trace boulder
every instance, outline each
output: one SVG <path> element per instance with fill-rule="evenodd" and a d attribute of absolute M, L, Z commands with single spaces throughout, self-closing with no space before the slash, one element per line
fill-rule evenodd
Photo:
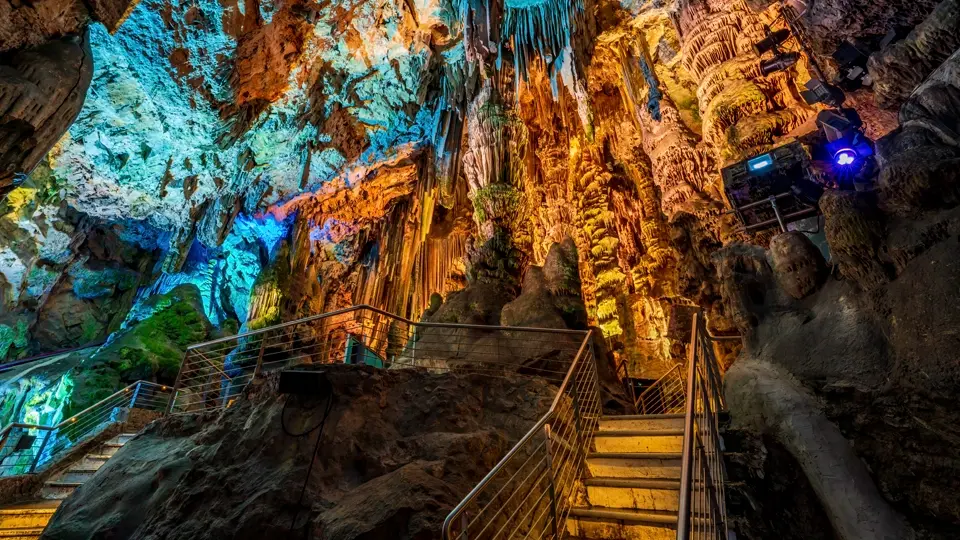
<path fill-rule="evenodd" d="M 939 67 L 910 97 L 900 110 L 901 129 L 878 142 L 877 148 L 881 169 L 878 181 L 880 204 L 887 213 L 897 217 L 915 218 L 923 212 L 957 206 L 960 202 L 960 115 L 960 50 Z"/>
<path fill-rule="evenodd" d="M 829 246 L 833 264 L 838 266 L 841 274 L 859 285 L 863 290 L 869 290 L 885 284 L 890 277 L 886 268 L 880 261 L 880 247 L 883 237 L 883 227 L 876 207 L 864 194 L 827 190 L 819 202 L 825 221 L 825 233 Z"/>
<path fill-rule="evenodd" d="M 474 374 L 432 374 L 420 369 L 379 370 L 365 366 L 325 366 L 332 389 L 332 405 L 319 436 L 313 428 L 324 418 L 325 398 L 277 395 L 276 378 L 265 378 L 248 389 L 248 396 L 219 415 L 167 417 L 151 425 L 123 448 L 80 490 L 64 502 L 44 532 L 43 539 L 72 540 L 94 538 L 211 540 L 216 539 L 310 538 L 319 539 L 438 539 L 445 516 L 549 407 L 555 390 L 534 378 L 495 378 Z"/>
<path fill-rule="evenodd" d="M 874 82 L 873 87 L 878 104 L 882 107 L 895 108 L 904 103 L 929 74 L 937 68 L 960 47 L 960 0 L 943 0 L 925 20 L 916 26 L 906 38 L 873 55 L 868 62 L 868 71 Z"/>

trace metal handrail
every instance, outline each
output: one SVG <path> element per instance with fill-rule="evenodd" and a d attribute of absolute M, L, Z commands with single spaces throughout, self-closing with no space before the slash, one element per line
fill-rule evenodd
<path fill-rule="evenodd" d="M 476 499 L 477 495 L 492 481 L 512 458 L 536 435 L 542 432 L 556 412 L 577 366 L 580 362 L 584 351 L 589 342 L 590 332 L 588 334 L 576 356 L 547 412 L 538 421 L 496 465 L 449 514 L 444 523 L 444 540 L 449 538 L 448 533 L 453 520 L 457 518 L 466 506 Z"/>
<path fill-rule="evenodd" d="M 726 510 L 724 490 L 725 470 L 722 456 L 723 446 L 719 431 L 718 413 L 726 408 L 721 386 L 721 377 L 710 336 L 699 314 L 694 317 L 689 353 L 684 426 L 683 450 L 681 462 L 681 485 L 679 501 L 677 539 L 681 540 L 713 538 L 717 540 L 727 540 Z"/>
<path fill-rule="evenodd" d="M 6 363 L 0 365 L 0 373 L 5 372 L 17 367 L 35 362 L 55 356 L 67 354 L 87 349 L 99 347 L 105 344 L 106 340 L 97 342 L 76 347 L 44 353 Z"/>
<path fill-rule="evenodd" d="M 339 315 L 366 310 L 397 321 L 424 328 L 457 328 L 481 330 L 497 330 L 531 332 L 548 332 L 552 333 L 582 335 L 587 331 L 565 329 L 507 326 L 477 325 L 472 324 L 416 322 L 406 318 L 366 304 L 359 304 L 337 310 L 303 318 L 235 335 L 192 345 L 187 348 L 188 351 L 194 349 L 254 336 L 306 323 L 330 318 Z"/>
<path fill-rule="evenodd" d="M 145 386 L 163 392 L 169 391 L 168 386 L 142 380 L 131 384 L 104 398 L 90 406 L 53 425 L 43 425 L 20 422 L 13 422 L 0 429 L 0 451 L 7 447 L 12 433 L 17 430 L 35 438 L 28 442 L 29 446 L 13 450 L 6 455 L 0 456 L 0 477 L 12 475 L 4 473 L 5 469 L 14 469 L 13 475 L 32 473 L 41 465 L 53 462 L 58 454 L 85 439 L 100 433 L 116 421 L 109 420 L 117 408 L 141 408 L 151 410 L 162 410 L 164 403 L 156 396 L 145 397 L 142 392 Z M 37 435 L 28 433 L 30 431 L 46 433 L 38 445 L 36 443 Z M 62 435 L 51 443 L 52 434 Z M 10 457 L 18 459 L 12 463 L 5 463 Z M 45 453 L 47 459 L 43 460 Z"/>
<path fill-rule="evenodd" d="M 684 382 L 681 365 L 677 364 L 671 368 L 659 379 L 647 388 L 637 397 L 634 405 L 638 414 L 666 414 L 675 413 L 685 408 Z"/>
<path fill-rule="evenodd" d="M 367 305 L 359 305 L 189 346 L 184 354 L 167 410 L 171 413 L 224 408 L 256 377 L 263 373 L 304 363 L 349 363 L 348 355 L 366 360 L 374 359 L 383 367 L 421 366 L 436 369 L 469 369 L 476 372 L 495 374 L 511 369 L 546 377 L 559 384 L 587 331 L 577 330 L 442 323 L 419 323 Z M 537 366 L 517 365 L 518 358 L 530 358 Z M 535 349 L 552 354 L 536 354 Z"/>

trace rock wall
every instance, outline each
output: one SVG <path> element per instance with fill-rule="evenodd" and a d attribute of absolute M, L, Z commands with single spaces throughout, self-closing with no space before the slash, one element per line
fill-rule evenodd
<path fill-rule="evenodd" d="M 0 198 L 9 192 L 14 184 L 22 182 L 24 174 L 32 171 L 74 121 L 79 113 L 93 74 L 93 60 L 88 36 L 85 32 L 80 35 L 68 36 L 12 53 L 0 64 L 3 68 L 0 77 L 0 162 Z"/>
<path fill-rule="evenodd" d="M 323 398 L 276 395 L 276 379 L 256 383 L 245 398 L 221 414 L 202 418 L 167 416 L 126 444 L 98 475 L 63 504 L 41 537 L 66 540 L 105 535 L 121 538 L 257 538 L 308 535 L 314 538 L 436 538 L 446 514 L 535 422 L 553 400 L 552 389 L 535 379 L 491 379 L 478 375 L 431 374 L 417 369 L 387 370 L 342 365 L 326 368 L 333 392 L 332 407 L 319 436 L 310 429 L 323 419 Z M 297 438 L 284 431 L 308 434 Z"/>

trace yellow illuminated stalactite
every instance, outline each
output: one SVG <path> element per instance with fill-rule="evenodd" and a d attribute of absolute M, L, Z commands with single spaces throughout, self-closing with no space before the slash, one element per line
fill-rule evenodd
<path fill-rule="evenodd" d="M 527 81 L 522 84 L 519 96 L 518 113 L 529 131 L 527 158 L 529 163 L 522 188 L 524 199 L 525 229 L 529 231 L 532 264 L 542 265 L 551 246 L 569 236 L 574 237 L 573 223 L 574 219 L 570 203 L 571 197 L 567 190 L 570 134 L 578 124 L 574 111 L 574 100 L 561 88 L 558 96 L 554 96 L 549 77 L 541 61 L 531 64 Z"/>
<path fill-rule="evenodd" d="M 438 207 L 436 201 L 442 188 L 431 173 L 432 165 L 423 160 L 417 189 L 411 199 L 396 205 L 391 212 L 376 228 L 378 253 L 370 268 L 361 267 L 356 287 L 355 302 L 368 304 L 417 321 L 429 304 L 431 295 L 435 293 L 443 296 L 462 287 L 462 279 L 455 278 L 464 274 L 463 261 L 466 251 L 466 231 L 461 223 L 437 224 L 434 217 Z M 462 188 L 451 194 L 452 212 L 469 203 Z M 442 234 L 435 234 L 435 230 L 443 225 L 447 227 Z"/>

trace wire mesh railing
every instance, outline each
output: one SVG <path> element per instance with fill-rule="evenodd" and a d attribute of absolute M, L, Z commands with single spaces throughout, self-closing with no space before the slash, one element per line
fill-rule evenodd
<path fill-rule="evenodd" d="M 718 417 L 719 412 L 725 408 L 718 362 L 715 356 L 712 343 L 701 316 L 695 315 L 690 346 L 686 391 L 685 424 L 681 470 L 681 487 L 679 504 L 677 540 L 727 540 L 724 485 L 725 473 L 722 455 L 723 450 Z"/>
<path fill-rule="evenodd" d="M 683 373 L 682 366 L 678 364 L 672 368 L 653 384 L 642 391 L 635 401 L 637 413 L 646 415 L 659 414 L 676 414 L 684 411 L 686 402 L 686 383 Z"/>
<path fill-rule="evenodd" d="M 596 366 L 587 334 L 561 385 L 550 409 L 520 441 L 446 518 L 442 537 L 446 540 L 492 540 L 516 538 L 562 538 L 567 517 L 577 496 L 577 487 L 584 470 L 587 456 L 602 413 Z"/>
<path fill-rule="evenodd" d="M 23 423 L 13 423 L 0 429 L 0 477 L 32 473 L 47 465 L 55 462 L 71 448 L 95 437 L 111 426 L 125 421 L 131 409 L 141 409 L 162 412 L 170 400 L 171 388 L 146 381 L 137 381 L 91 406 L 63 420 L 55 425 L 47 426 Z"/>
<path fill-rule="evenodd" d="M 219 409 L 229 406 L 257 375 L 299 365 L 342 363 L 371 365 L 384 368 L 422 367 L 440 371 L 466 371 L 495 375 L 514 373 L 539 376 L 559 385 L 569 370 L 585 338 L 585 331 L 413 322 L 369 306 L 361 305 L 192 346 L 186 351 L 169 408 L 170 412 L 180 413 Z"/>

